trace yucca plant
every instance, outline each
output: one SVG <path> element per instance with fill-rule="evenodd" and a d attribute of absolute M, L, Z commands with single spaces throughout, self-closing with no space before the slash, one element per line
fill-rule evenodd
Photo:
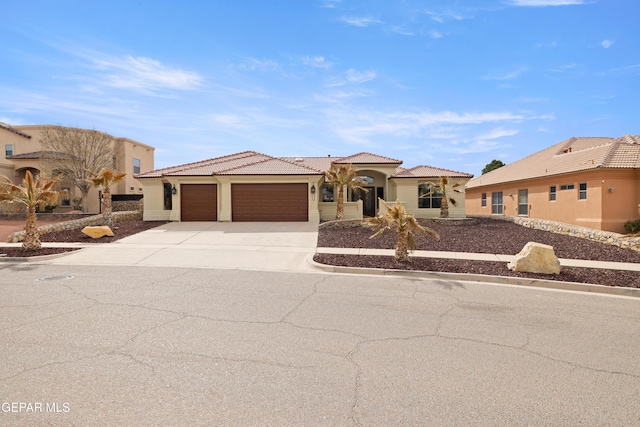
<path fill-rule="evenodd" d="M 42 176 L 38 176 L 34 178 L 31 172 L 27 170 L 22 185 L 16 185 L 7 176 L 0 176 L 0 201 L 4 200 L 23 205 L 27 211 L 27 216 L 25 228 L 26 234 L 22 247 L 26 251 L 34 251 L 41 248 L 41 244 L 37 227 L 36 207 L 42 208 L 47 205 L 51 205 L 56 204 L 61 193 L 66 193 L 66 190 L 56 191 L 54 187 L 58 180 L 50 180 Z"/>
<path fill-rule="evenodd" d="M 397 233 L 398 237 L 395 252 L 395 260 L 399 262 L 410 262 L 409 252 L 416 249 L 415 232 L 428 234 L 436 239 L 440 239 L 439 234 L 434 230 L 428 227 L 421 226 L 415 218 L 406 212 L 406 210 L 398 199 L 393 206 L 389 206 L 384 200 L 378 199 L 386 209 L 380 212 L 376 217 L 367 219 L 365 222 L 377 232 L 369 238 L 374 238 L 388 231 L 393 231 Z"/>
<path fill-rule="evenodd" d="M 362 178 L 356 175 L 356 171 L 351 164 L 341 164 L 339 165 L 334 162 L 331 163 L 331 168 L 325 172 L 326 181 L 330 184 L 338 187 L 336 220 L 340 220 L 344 219 L 344 191 L 345 187 L 354 190 L 360 190 L 369 191 L 362 186 L 367 183 Z"/>
<path fill-rule="evenodd" d="M 103 211 L 104 225 L 113 228 L 112 200 L 111 199 L 111 186 L 121 181 L 126 175 L 126 173 L 118 173 L 115 171 L 103 168 L 98 175 L 93 172 L 89 172 L 92 176 L 91 180 L 94 186 L 103 188 Z"/>
<path fill-rule="evenodd" d="M 450 179 L 447 177 L 439 177 L 438 182 L 430 181 L 425 183 L 430 186 L 430 191 L 420 195 L 421 198 L 430 196 L 437 193 L 442 193 L 442 200 L 440 210 L 440 218 L 449 218 L 449 204 L 455 207 L 458 202 L 450 193 L 455 193 L 462 194 L 462 192 L 457 188 L 463 186 L 459 183 L 456 183 L 450 186 Z"/>

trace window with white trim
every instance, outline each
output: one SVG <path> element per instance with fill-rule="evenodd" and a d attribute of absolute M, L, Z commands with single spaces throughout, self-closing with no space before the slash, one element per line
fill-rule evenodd
<path fill-rule="evenodd" d="M 493 192 L 492 195 L 492 214 L 502 215 L 503 213 L 503 193 L 501 192 Z"/>
<path fill-rule="evenodd" d="M 579 188 L 578 199 L 581 200 L 586 200 L 587 198 L 587 183 L 581 183 L 579 184 Z"/>

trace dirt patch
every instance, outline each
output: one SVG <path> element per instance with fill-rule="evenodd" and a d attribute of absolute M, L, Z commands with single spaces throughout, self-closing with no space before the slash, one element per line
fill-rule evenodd
<path fill-rule="evenodd" d="M 417 236 L 417 245 L 419 250 L 488 253 L 515 255 L 530 241 L 541 243 L 553 246 L 556 254 L 560 258 L 636 263 L 640 263 L 640 253 L 629 249 L 624 249 L 584 239 L 528 228 L 509 222 L 482 218 L 463 223 L 448 223 L 440 221 L 420 220 L 421 225 L 430 227 L 440 234 L 440 241 L 425 235 Z M 492 276 L 507 276 L 597 284 L 612 286 L 640 287 L 640 273 L 636 272 L 581 268 L 563 268 L 560 275 L 544 275 L 513 272 L 506 267 L 506 263 L 477 261 L 455 260 L 413 257 L 411 263 L 398 263 L 391 257 L 319 254 L 313 260 L 324 264 L 357 267 L 481 274 Z M 397 236 L 392 232 L 370 240 L 372 230 L 359 224 L 343 224 L 338 223 L 321 225 L 319 232 L 318 247 L 367 248 L 394 249 Z"/>

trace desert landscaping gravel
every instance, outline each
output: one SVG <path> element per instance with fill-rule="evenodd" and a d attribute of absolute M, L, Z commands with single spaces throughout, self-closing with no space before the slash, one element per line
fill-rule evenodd
<path fill-rule="evenodd" d="M 636 263 L 640 263 L 640 252 L 564 235 L 528 228 L 506 221 L 484 218 L 463 221 L 419 220 L 421 225 L 430 227 L 440 234 L 440 240 L 436 240 L 427 235 L 417 235 L 417 249 L 432 251 L 468 252 L 515 255 L 530 241 L 551 245 L 559 258 Z M 559 275 L 547 275 L 513 272 L 507 268 L 506 263 L 412 257 L 411 263 L 398 263 L 392 257 L 321 254 L 315 254 L 314 261 L 324 264 L 368 268 L 376 268 L 478 274 L 493 276 L 505 276 L 629 287 L 640 288 L 640 276 L 639 272 L 581 268 L 570 268 L 564 267 Z M 390 232 L 373 239 L 369 238 L 373 233 L 371 229 L 356 222 L 321 224 L 318 240 L 318 247 L 394 249 L 396 241 L 396 234 Z"/>

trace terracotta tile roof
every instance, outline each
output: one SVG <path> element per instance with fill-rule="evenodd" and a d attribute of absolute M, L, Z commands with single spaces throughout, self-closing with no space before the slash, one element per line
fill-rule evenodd
<path fill-rule="evenodd" d="M 277 158 L 269 157 L 257 162 L 236 167 L 223 171 L 219 172 L 218 175 L 322 175 L 323 172 L 303 165 Z"/>
<path fill-rule="evenodd" d="M 626 135 L 616 139 L 604 137 L 574 137 L 547 148 L 522 159 L 475 178 L 467 183 L 467 188 L 472 188 L 490 185 L 569 173 L 602 168 L 640 168 L 640 136 Z"/>
<path fill-rule="evenodd" d="M 240 153 L 214 158 L 192 163 L 160 169 L 136 175 L 137 178 L 146 178 L 168 176 L 201 176 L 224 175 L 311 175 L 322 174 L 319 171 L 300 165 L 293 164 L 290 162 L 252 151 L 246 151 Z"/>
<path fill-rule="evenodd" d="M 438 178 L 444 176 L 455 178 L 472 178 L 474 174 L 471 174 L 434 167 L 421 165 L 410 169 L 399 168 L 402 170 L 391 177 L 394 178 Z"/>
<path fill-rule="evenodd" d="M 18 130 L 5 123 L 1 122 L 0 123 L 0 128 L 1 128 L 14 133 L 23 137 L 30 139 L 31 137 L 31 135 L 29 135 Z"/>
<path fill-rule="evenodd" d="M 333 160 L 337 163 L 342 164 L 397 164 L 399 165 L 403 163 L 401 160 L 399 160 L 370 153 L 366 152 L 362 152 L 349 156 L 340 158 L 336 158 Z"/>
<path fill-rule="evenodd" d="M 280 159 L 297 164 L 303 165 L 310 168 L 323 173 L 328 170 L 331 166 L 331 162 L 336 160 L 336 158 L 330 157 L 280 157 Z"/>

